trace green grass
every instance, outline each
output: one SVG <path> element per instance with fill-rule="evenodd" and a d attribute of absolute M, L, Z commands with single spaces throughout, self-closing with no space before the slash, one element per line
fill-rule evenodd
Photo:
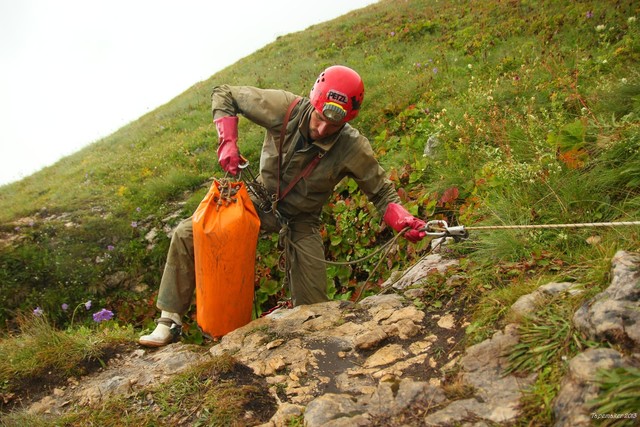
<path fill-rule="evenodd" d="M 576 302 L 561 294 L 552 301 L 545 301 L 540 309 L 530 318 L 525 320 L 519 327 L 519 341 L 510 352 L 508 359 L 509 365 L 504 373 L 537 373 L 535 383 L 526 391 L 522 401 L 523 407 L 522 411 L 528 421 L 536 425 L 552 424 L 553 420 L 552 411 L 552 402 L 559 390 L 559 384 L 566 371 L 565 360 L 569 360 L 580 351 L 598 344 L 586 341 L 575 329 L 571 324 L 572 316 L 577 306 Z"/>
<path fill-rule="evenodd" d="M 597 421 L 597 425 L 610 426 L 631 426 L 637 424 L 637 419 L 633 418 L 625 418 L 623 415 L 632 416 L 634 413 L 637 418 L 637 411 L 640 404 L 640 369 L 633 367 L 622 367 L 610 370 L 602 370 L 598 372 L 599 380 L 598 384 L 600 388 L 601 392 L 598 398 L 591 402 L 591 407 L 596 414 L 603 414 L 622 415 L 620 418 L 604 418 Z"/>
<path fill-rule="evenodd" d="M 43 314 L 20 317 L 20 334 L 0 340 L 0 352 L 4 355 L 0 361 L 0 386 L 3 393 L 11 393 L 23 383 L 56 380 L 66 381 L 67 378 L 84 374 L 92 363 L 104 364 L 104 359 L 119 346 L 130 343 L 136 336 L 131 327 L 120 327 L 113 325 L 98 328 L 82 326 L 61 330 L 53 326 Z"/>
<path fill-rule="evenodd" d="M 408 208 L 423 219 L 446 219 L 451 225 L 532 224 L 575 223 L 640 219 L 640 23 L 640 6 L 630 1 L 545 2 L 537 0 L 516 3 L 419 0 L 404 2 L 384 0 L 357 12 L 281 37 L 107 137 L 18 182 L 0 187 L 0 237 L 13 243 L 0 245 L 0 320 L 7 332 L 21 315 L 41 306 L 57 328 L 67 329 L 70 319 L 58 307 L 91 299 L 105 307 L 115 307 L 118 322 L 144 328 L 155 315 L 153 300 L 163 267 L 168 241 L 164 231 L 192 213 L 213 176 L 222 176 L 215 155 L 216 134 L 209 111 L 211 87 L 223 83 L 285 89 L 307 96 L 311 83 L 324 67 L 338 63 L 355 67 L 365 79 L 366 95 L 361 115 L 352 123 L 368 138 Z M 454 250 L 465 268 L 466 287 L 459 292 L 474 298 L 473 321 L 467 332 L 472 343 L 488 337 L 507 321 L 508 307 L 521 295 L 551 277 L 584 283 L 590 295 L 606 287 L 611 256 L 618 250 L 640 251 L 640 227 L 597 229 L 475 232 Z M 346 261 L 370 253 L 391 236 L 380 227 L 380 215 L 349 182 L 341 184 L 323 214 L 327 258 Z M 265 309 L 277 299 L 282 275 L 274 267 L 277 252 L 274 239 L 260 241 L 257 271 L 258 295 Z M 353 295 L 373 268 L 375 260 L 347 269 L 336 269 L 329 284 L 335 299 Z M 392 271 L 406 268 L 426 253 L 428 244 L 412 245 L 400 240 L 398 248 L 375 273 L 372 281 L 381 283 Z M 240 151 L 257 166 L 263 131 L 243 118 L 240 122 Z M 549 389 L 541 384 L 533 401 L 547 405 L 558 378 L 554 362 L 548 361 Z M 127 276 L 126 286 L 107 287 L 108 279 L 117 274 Z M 431 157 L 422 154 L 430 136 L 440 140 Z M 145 237 L 150 230 L 160 231 L 152 248 Z M 355 244 L 340 243 L 337 234 L 348 236 Z M 446 296 L 439 283 L 432 290 Z M 91 319 L 81 318 L 78 325 L 86 326 Z M 147 292 L 132 291 L 146 284 Z"/>

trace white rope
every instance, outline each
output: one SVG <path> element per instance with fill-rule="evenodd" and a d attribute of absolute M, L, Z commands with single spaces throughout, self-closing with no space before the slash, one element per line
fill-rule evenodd
<path fill-rule="evenodd" d="M 623 221 L 619 222 L 612 222 L 590 223 L 559 224 L 519 225 L 486 226 L 473 226 L 465 227 L 465 230 L 489 230 L 512 229 L 542 229 L 565 228 L 577 228 L 600 227 L 635 226 L 640 225 L 640 221 Z"/>

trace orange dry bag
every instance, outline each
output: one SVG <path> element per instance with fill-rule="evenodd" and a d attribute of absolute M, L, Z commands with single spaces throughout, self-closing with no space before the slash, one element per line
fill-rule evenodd
<path fill-rule="evenodd" d="M 243 182 L 221 182 L 216 180 L 193 215 L 193 232 L 196 278 L 196 320 L 203 333 L 211 337 L 218 338 L 250 322 L 252 314 L 252 305 L 254 292 L 255 260 L 257 241 L 260 225 L 260 221 Z"/>

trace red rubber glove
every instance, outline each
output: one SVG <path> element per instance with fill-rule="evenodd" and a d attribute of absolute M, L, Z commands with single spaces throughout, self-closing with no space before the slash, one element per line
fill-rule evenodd
<path fill-rule="evenodd" d="M 384 221 L 398 233 L 408 227 L 412 228 L 404 233 L 404 237 L 411 242 L 416 243 L 426 236 L 426 232 L 422 230 L 426 225 L 425 222 L 411 215 L 404 207 L 399 204 L 394 203 L 390 203 L 387 208 L 383 217 Z"/>
<path fill-rule="evenodd" d="M 223 170 L 230 173 L 234 176 L 238 174 L 241 160 L 237 144 L 238 136 L 238 116 L 226 116 L 214 120 L 219 136 L 219 144 L 217 152 L 219 162 Z"/>

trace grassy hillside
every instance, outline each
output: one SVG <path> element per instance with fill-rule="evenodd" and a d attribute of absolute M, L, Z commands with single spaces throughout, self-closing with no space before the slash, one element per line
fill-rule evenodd
<path fill-rule="evenodd" d="M 68 326 L 73 316 L 60 308 L 63 303 L 73 307 L 86 301 L 115 311 L 116 321 L 142 328 L 156 315 L 153 303 L 168 244 L 167 231 L 181 219 L 190 215 L 204 195 L 213 176 L 222 176 L 213 148 L 217 137 L 208 108 L 211 87 L 223 83 L 283 88 L 306 96 L 317 74 L 330 64 L 345 64 L 358 70 L 365 80 L 366 96 L 361 115 L 353 122 L 369 139 L 408 207 L 419 217 L 447 219 L 451 225 L 580 223 L 640 219 L 640 5 L 634 1 L 488 1 L 386 0 L 298 33 L 286 35 L 182 93 L 171 101 L 105 138 L 19 182 L 0 187 L 0 318 L 7 328 L 18 313 L 41 308 L 56 326 Z M 639 226 L 618 228 L 487 231 L 472 233 L 470 240 L 451 248 L 464 264 L 468 294 L 474 298 L 475 321 L 467 330 L 470 344 L 484 338 L 500 327 L 509 304 L 545 279 L 578 281 L 587 285 L 586 299 L 606 286 L 609 261 L 616 249 L 639 250 Z M 350 182 L 343 182 L 324 212 L 327 257 L 337 260 L 354 259 L 369 253 L 393 235 L 380 227 L 380 216 Z M 273 240 L 260 241 L 257 280 L 259 301 L 265 308 L 280 296 L 280 274 L 275 267 L 278 256 Z M 350 298 L 371 274 L 377 259 L 349 268 L 330 267 L 329 292 L 337 298 Z M 428 242 L 410 246 L 404 242 L 370 278 L 370 291 L 393 270 L 404 268 L 427 252 Z M 241 150 L 256 165 L 263 133 L 258 127 L 243 119 L 240 124 Z M 75 322 L 90 322 L 89 311 L 78 310 Z"/>
<path fill-rule="evenodd" d="M 336 62 L 355 67 L 364 77 L 367 90 L 363 112 L 354 124 L 368 137 L 413 212 L 425 218 L 444 217 L 453 224 L 586 222 L 638 218 L 640 173 L 638 123 L 640 85 L 637 68 L 639 54 L 638 6 L 631 1 L 587 2 L 445 2 L 426 1 L 382 2 L 334 20 L 282 37 L 109 136 L 23 180 L 0 188 L 0 229 L 4 242 L 0 253 L 2 294 L 0 319 L 11 319 L 17 311 L 41 306 L 55 317 L 61 304 L 92 298 L 107 304 L 126 304 L 122 319 L 137 322 L 146 319 L 149 294 L 157 285 L 169 239 L 161 231 L 149 246 L 148 231 L 167 229 L 194 210 L 214 175 L 221 176 L 214 150 L 216 135 L 209 112 L 209 92 L 215 84 L 225 83 L 284 88 L 305 95 L 318 72 Z M 472 240 L 474 257 L 515 262 L 546 252 L 562 258 L 566 266 L 611 253 L 614 247 L 636 247 L 638 228 L 602 232 L 600 250 L 583 242 L 590 232 L 481 233 Z M 344 209 L 345 201 L 336 199 L 326 210 L 328 253 L 333 258 L 353 257 L 369 251 L 380 238 L 377 213 L 355 192 L 347 203 L 359 209 Z M 242 152 L 256 165 L 262 136 L 260 129 L 243 119 L 240 128 Z M 266 294 L 272 293 L 280 276 L 267 268 L 273 265 L 273 245 L 265 241 L 259 279 Z M 371 266 L 345 271 L 332 271 L 337 293 L 349 292 Z M 106 288 L 105 280 L 117 273 L 130 285 L 149 285 L 146 293 Z M 334 237 L 358 215 L 366 219 L 364 228 L 346 227 L 356 245 L 343 244 Z M 424 244 L 390 260 L 388 268 L 396 268 L 424 250 Z M 439 142 L 433 157 L 422 156 L 429 137 Z"/>

